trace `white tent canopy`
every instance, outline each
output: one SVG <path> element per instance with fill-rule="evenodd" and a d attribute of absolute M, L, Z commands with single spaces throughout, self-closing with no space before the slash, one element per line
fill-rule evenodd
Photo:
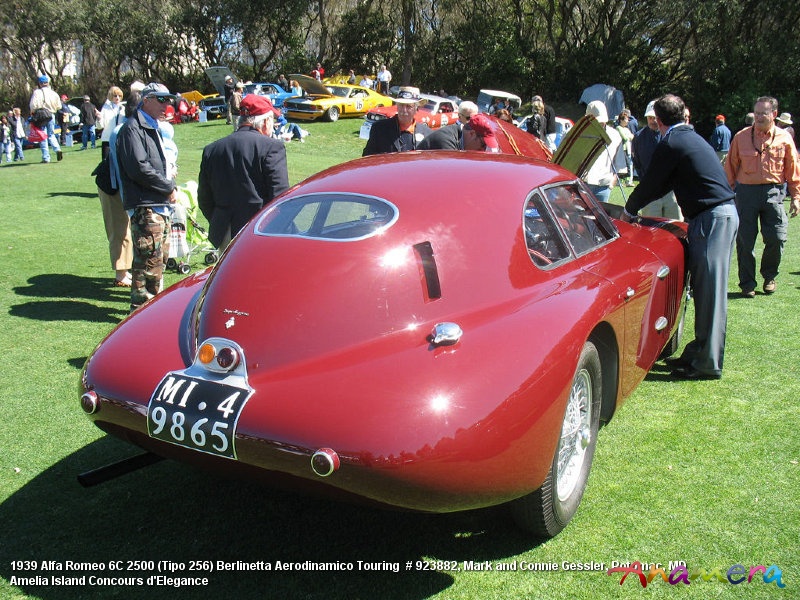
<path fill-rule="evenodd" d="M 621 112 L 625 106 L 623 93 L 612 86 L 604 84 L 598 83 L 584 89 L 579 102 L 588 105 L 591 101 L 600 100 L 605 104 L 608 113 L 609 119 L 612 123 Z"/>

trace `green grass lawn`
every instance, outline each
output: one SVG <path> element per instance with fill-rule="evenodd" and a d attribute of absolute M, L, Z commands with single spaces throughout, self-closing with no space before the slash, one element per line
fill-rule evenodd
<path fill-rule="evenodd" d="M 101 151 L 78 152 L 67 147 L 63 162 L 41 165 L 39 150 L 27 150 L 25 163 L 0 166 L 0 325 L 5 356 L 0 381 L 0 599 L 210 598 L 255 599 L 452 599 L 743 598 L 797 598 L 800 588 L 800 492 L 799 379 L 800 219 L 793 218 L 777 294 L 739 300 L 732 279 L 725 378 L 712 382 L 677 382 L 658 364 L 601 434 L 588 489 L 576 517 L 556 539 L 538 545 L 516 530 L 503 508 L 448 515 L 417 515 L 350 506 L 218 477 L 167 461 L 88 490 L 77 485 L 76 474 L 133 454 L 125 443 L 106 437 L 85 418 L 78 404 L 78 377 L 84 361 L 95 346 L 128 312 L 128 291 L 113 286 L 97 193 L 90 175 Z M 293 142 L 287 148 L 291 184 L 330 166 L 361 155 L 360 119 L 303 125 L 312 132 L 305 143 Z M 728 570 L 733 564 L 779 566 L 786 588 L 756 580 L 738 585 L 712 580 L 673 585 L 658 579 L 643 589 L 635 576 L 606 575 L 612 561 L 654 563 L 684 561 L 689 568 Z M 176 126 L 181 181 L 196 180 L 203 146 L 230 131 L 223 121 Z M 209 577 L 207 586 L 148 585 L 147 578 L 160 574 L 149 561 L 183 563 L 170 577 Z M 275 562 L 353 562 L 353 573 L 274 570 Z M 217 570 L 217 561 L 271 564 L 273 571 Z M 48 585 L 10 585 L 11 577 L 48 577 Z M 142 578 L 142 584 L 94 583 L 90 577 Z M 53 576 L 87 577 L 80 585 L 53 584 Z M 493 570 L 463 570 L 464 562 L 489 563 Z M 358 560 L 380 568 L 397 563 L 399 571 L 358 568 Z M 576 564 L 601 563 L 597 570 L 569 568 Z M 181 277 L 170 273 L 167 284 Z"/>

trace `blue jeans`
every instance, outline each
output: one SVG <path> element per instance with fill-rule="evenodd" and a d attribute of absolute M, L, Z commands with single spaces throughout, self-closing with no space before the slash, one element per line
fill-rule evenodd
<path fill-rule="evenodd" d="M 50 162 L 50 155 L 48 146 L 52 146 L 55 151 L 60 153 L 61 149 L 57 137 L 54 132 L 55 124 L 55 117 L 52 117 L 50 121 L 45 125 L 45 130 L 47 134 L 47 140 L 40 142 L 40 148 L 42 152 L 42 162 Z"/>
<path fill-rule="evenodd" d="M 88 125 L 84 124 L 82 127 L 82 148 L 85 149 L 87 148 L 87 142 L 91 140 L 91 149 L 96 147 L 96 125 Z"/>
<path fill-rule="evenodd" d="M 14 156 L 14 160 L 24 160 L 23 143 L 24 138 L 20 138 L 14 137 L 14 150 L 15 154 Z"/>

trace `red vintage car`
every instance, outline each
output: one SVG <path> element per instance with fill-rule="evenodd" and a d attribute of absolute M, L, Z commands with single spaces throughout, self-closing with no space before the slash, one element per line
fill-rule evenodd
<path fill-rule="evenodd" d="M 586 485 L 601 422 L 608 421 L 660 356 L 675 350 L 685 310 L 684 224 L 662 221 L 621 222 L 614 218 L 616 207 L 599 204 L 577 176 L 557 165 L 523 155 L 430 151 L 365 157 L 324 171 L 299 184 L 271 203 L 236 237 L 216 266 L 182 280 L 126 319 L 91 353 L 81 377 L 81 406 L 96 426 L 149 452 L 80 477 L 87 486 L 162 457 L 352 499 L 418 511 L 449 512 L 508 503 L 518 523 L 541 538 L 558 534 L 576 511 Z M 534 138 L 509 124 L 509 134 Z M 522 137 L 504 147 L 527 148 Z"/>
<path fill-rule="evenodd" d="M 420 97 L 425 100 L 425 104 L 421 104 L 415 116 L 415 121 L 419 123 L 425 123 L 432 129 L 436 129 L 458 121 L 458 106 L 454 100 L 433 95 L 421 94 Z M 397 105 L 392 105 L 372 109 L 365 115 L 365 119 L 360 128 L 359 137 L 363 139 L 369 139 L 369 133 L 374 122 L 392 117 L 397 114 Z"/>

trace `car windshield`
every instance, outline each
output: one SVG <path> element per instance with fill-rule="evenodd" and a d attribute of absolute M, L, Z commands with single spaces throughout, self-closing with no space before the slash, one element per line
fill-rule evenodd
<path fill-rule="evenodd" d="M 256 225 L 256 233 L 261 235 L 276 236 L 286 236 L 344 241 L 351 241 L 366 238 L 383 231 L 392 225 L 398 219 L 398 209 L 387 201 L 372 197 L 347 194 L 313 194 L 290 199 L 279 203 L 266 212 Z"/>
<path fill-rule="evenodd" d="M 331 94 L 338 97 L 348 97 L 350 92 L 351 88 L 338 86 L 330 86 L 327 88 Z"/>

